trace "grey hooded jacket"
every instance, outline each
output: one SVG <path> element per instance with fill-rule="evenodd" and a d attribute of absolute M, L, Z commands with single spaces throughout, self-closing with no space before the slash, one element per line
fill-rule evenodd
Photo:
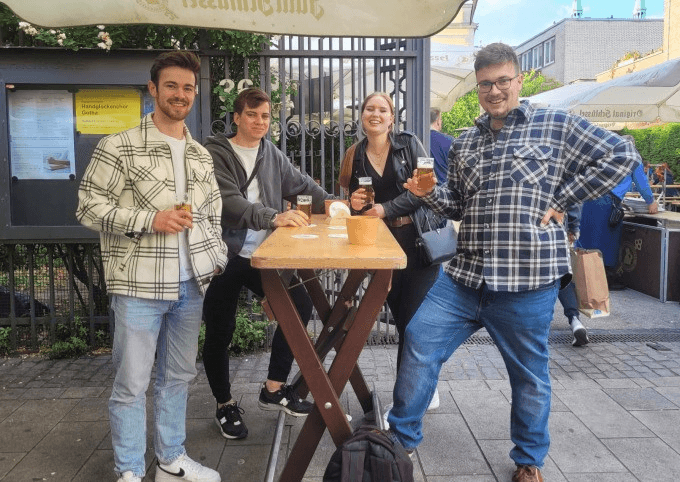
<path fill-rule="evenodd" d="M 222 214 L 221 218 L 222 236 L 229 249 L 229 258 L 236 256 L 244 245 L 247 229 L 258 230 L 270 230 L 274 228 L 273 221 L 275 215 L 286 210 L 286 201 L 296 202 L 296 195 L 301 194 L 312 195 L 312 209 L 314 213 L 323 213 L 325 208 L 324 200 L 335 198 L 323 190 L 311 177 L 300 172 L 273 143 L 265 139 L 261 140 L 255 163 L 256 177 L 259 185 L 262 203 L 251 203 L 247 198 L 247 193 L 242 189 L 248 179 L 245 169 L 238 155 L 234 152 L 228 139 L 232 136 L 218 135 L 207 139 L 204 145 L 213 158 L 215 174 L 222 197 Z"/>

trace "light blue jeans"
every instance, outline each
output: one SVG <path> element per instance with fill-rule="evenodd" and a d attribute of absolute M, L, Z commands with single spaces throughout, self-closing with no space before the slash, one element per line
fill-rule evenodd
<path fill-rule="evenodd" d="M 549 449 L 548 421 L 551 399 L 549 368 L 548 336 L 559 286 L 559 280 L 537 290 L 514 293 L 490 291 L 485 285 L 478 289 L 470 288 L 456 282 L 447 274 L 441 273 L 416 313 L 407 326 L 405 344 L 393 394 L 394 405 L 388 418 L 388 423 L 399 441 L 407 450 L 415 449 L 422 441 L 422 419 L 435 390 L 441 366 L 465 340 L 482 327 L 486 328 L 502 355 L 508 372 L 512 391 L 511 424 L 511 439 L 515 445 L 509 454 L 516 464 L 541 467 Z"/>
<path fill-rule="evenodd" d="M 119 295 L 112 295 L 112 308 L 115 314 L 115 329 L 113 349 L 113 362 L 116 373 L 111 396 L 109 400 L 109 411 L 116 473 L 131 471 L 138 477 L 143 477 L 145 473 L 144 455 L 146 448 L 146 395 L 156 354 L 156 376 L 154 384 L 154 444 L 156 456 L 161 463 L 170 463 L 185 453 L 184 443 L 186 434 L 185 423 L 189 382 L 197 375 L 196 360 L 203 299 L 195 280 L 180 282 L 179 301 L 152 300 Z"/>

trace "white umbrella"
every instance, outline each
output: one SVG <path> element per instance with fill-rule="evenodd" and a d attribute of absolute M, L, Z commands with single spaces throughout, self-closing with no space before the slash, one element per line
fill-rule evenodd
<path fill-rule="evenodd" d="M 464 0 L 59 0 L 2 0 L 22 19 L 35 24 L 48 27 L 60 27 L 105 24 L 155 24 L 227 29 L 265 33 L 320 36 L 409 37 L 422 37 L 432 35 L 445 27 L 457 14 Z"/>
<path fill-rule="evenodd" d="M 601 83 L 589 82 L 573 84 L 546 92 L 527 98 L 534 105 L 565 109 L 582 116 L 593 122 L 652 122 L 658 120 L 665 122 L 680 122 L 680 57 L 649 68 Z"/>

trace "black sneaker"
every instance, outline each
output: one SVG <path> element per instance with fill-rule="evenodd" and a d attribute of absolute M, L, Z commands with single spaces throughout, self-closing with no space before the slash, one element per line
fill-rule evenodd
<path fill-rule="evenodd" d="M 215 419 L 217 424 L 220 429 L 222 436 L 228 439 L 240 439 L 245 438 L 248 434 L 248 430 L 241 417 L 244 412 L 244 410 L 234 402 L 217 408 Z"/>
<path fill-rule="evenodd" d="M 313 407 L 313 403 L 301 399 L 295 389 L 289 385 L 284 385 L 277 391 L 273 393 L 268 391 L 264 383 L 260 393 L 258 405 L 260 409 L 267 410 L 284 411 L 290 415 L 295 416 L 305 416 L 309 414 Z"/>

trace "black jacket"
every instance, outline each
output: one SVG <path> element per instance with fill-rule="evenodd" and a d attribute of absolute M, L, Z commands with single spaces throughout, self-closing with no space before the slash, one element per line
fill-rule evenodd
<path fill-rule="evenodd" d="M 405 189 L 403 185 L 412 175 L 417 166 L 417 157 L 429 157 L 419 139 L 412 133 L 405 131 L 391 136 L 392 150 L 391 157 L 398 190 L 401 194 L 395 198 L 381 204 L 385 211 L 385 218 L 392 219 L 406 215 L 410 216 L 414 223 L 418 223 L 424 231 L 429 230 L 425 216 L 425 209 L 419 209 L 423 204 L 422 200 Z M 365 152 L 368 140 L 364 138 L 357 146 L 354 153 L 352 168 L 352 174 L 349 184 L 349 193 L 354 192 L 359 187 L 357 178 L 366 176 L 367 168 L 364 164 L 367 160 Z"/>

